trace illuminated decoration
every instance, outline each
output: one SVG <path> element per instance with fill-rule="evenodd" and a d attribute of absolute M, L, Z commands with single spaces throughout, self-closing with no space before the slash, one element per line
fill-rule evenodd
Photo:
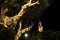
<path fill-rule="evenodd" d="M 5 15 L 4 14 L 8 12 L 8 8 L 5 9 L 1 8 L 1 14 L 0 24 L 4 25 L 4 27 L 9 28 L 7 29 L 14 27 L 16 27 L 18 19 L 19 21 L 20 19 L 20 18 L 25 12 L 24 8 L 25 9 L 29 7 L 33 6 L 37 4 L 39 4 L 39 2 L 37 1 L 32 3 L 32 0 L 29 0 L 29 2 L 21 6 L 21 9 L 18 14 L 12 17 L 9 17 Z M 14 40 L 20 40 L 18 39 L 22 36 L 20 35 L 24 33 L 27 31 L 31 30 L 34 24 L 33 22 L 32 24 L 32 21 L 30 26 L 23 29 L 21 28 L 22 26 L 22 21 L 20 21 L 19 24 L 19 30 L 18 28 L 17 33 L 14 37 Z M 26 37 L 29 35 L 25 34 L 25 38 Z M 1 21 L 2 19 L 3 21 L 2 23 Z"/>
<path fill-rule="evenodd" d="M 24 33 L 27 31 L 31 30 L 34 24 L 32 21 L 31 24 L 29 27 L 22 29 L 21 30 L 22 25 L 22 21 L 20 21 L 19 26 L 19 28 L 17 34 L 15 36 L 14 40 L 20 40 L 18 39 L 22 36 L 20 35 Z M 33 3 L 31 1 L 33 0 L 30 0 L 28 3 L 23 5 L 19 13 L 17 13 L 19 14 L 13 17 L 14 19 L 16 17 L 15 21 L 17 19 L 18 20 L 20 16 L 22 16 L 23 15 L 25 11 L 23 10 L 26 9 L 28 7 L 34 6 L 35 4 L 39 4 L 39 2 L 38 1 Z M 29 35 L 25 34 L 25 38 L 26 37 Z"/>
<path fill-rule="evenodd" d="M 38 26 L 38 30 L 39 32 L 43 32 L 43 27 L 41 21 L 39 21 Z"/>
<path fill-rule="evenodd" d="M 12 28 L 16 27 L 18 19 L 19 21 L 20 19 L 20 18 L 25 12 L 24 8 L 25 9 L 29 7 L 33 6 L 37 4 L 39 4 L 39 2 L 37 1 L 33 3 L 32 4 L 32 0 L 28 0 L 30 1 L 28 3 L 21 6 L 21 9 L 18 14 L 12 17 L 9 17 L 5 15 L 4 14 L 8 12 L 8 8 L 5 9 L 1 8 L 1 14 L 0 24 L 4 25 L 4 27 L 9 28 L 7 29 Z M 18 39 L 22 36 L 20 35 L 24 33 L 27 31 L 31 30 L 33 25 L 35 24 L 31 22 L 31 25 L 30 26 L 23 29 L 21 28 L 22 26 L 22 21 L 20 21 L 19 24 L 19 30 L 18 28 L 17 33 L 14 37 L 14 40 L 20 40 Z M 27 35 L 29 34 L 25 34 L 25 37 L 29 36 Z M 2 23 L 1 21 L 2 19 L 3 21 Z"/>
<path fill-rule="evenodd" d="M 3 15 L 2 15 L 2 19 L 0 19 L 4 21 L 2 22 L 0 22 L 0 24 L 4 25 L 4 27 L 8 28 L 12 27 L 13 25 L 15 27 L 17 23 L 17 22 L 20 18 L 25 12 L 24 8 L 25 9 L 28 7 L 34 6 L 35 4 L 39 4 L 39 2 L 37 1 L 33 3 L 31 1 L 33 0 L 28 0 L 30 1 L 26 4 L 22 5 L 21 9 L 18 14 L 12 17 L 9 17 L 5 15 L 4 16 L 3 18 Z M 7 7 L 6 9 L 4 9 L 2 7 L 1 14 L 3 14 L 4 14 L 7 13 L 8 11 Z M 9 27 L 9 26 L 10 26 L 11 27 Z"/>

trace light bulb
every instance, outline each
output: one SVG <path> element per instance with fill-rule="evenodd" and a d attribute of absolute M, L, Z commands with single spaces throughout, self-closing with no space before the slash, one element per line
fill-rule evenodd
<path fill-rule="evenodd" d="M 24 35 L 26 39 L 28 36 L 28 34 L 26 33 Z"/>

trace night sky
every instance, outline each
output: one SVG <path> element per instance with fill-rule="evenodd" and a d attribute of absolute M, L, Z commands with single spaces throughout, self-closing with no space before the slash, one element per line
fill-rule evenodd
<path fill-rule="evenodd" d="M 58 2 L 54 0 L 52 4 L 48 7 L 41 17 L 43 18 L 41 18 L 44 28 L 44 30 L 56 30 L 57 31 L 58 30 L 59 32 L 60 28 L 60 18 L 59 20 L 60 16 L 59 18 L 59 12 L 57 12 L 58 10 L 58 6 L 57 8 Z"/>

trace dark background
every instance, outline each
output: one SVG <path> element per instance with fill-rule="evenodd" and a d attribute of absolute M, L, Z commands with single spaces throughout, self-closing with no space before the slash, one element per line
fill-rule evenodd
<path fill-rule="evenodd" d="M 59 11 L 59 5 L 58 7 L 59 3 L 59 2 L 55 0 L 53 0 L 49 7 L 46 9 L 44 13 L 37 18 L 36 19 L 40 18 L 41 22 L 42 20 L 42 25 L 44 29 L 44 31 L 48 30 L 55 31 L 60 31 L 60 21 L 59 17 L 60 18 L 59 13 L 58 9 Z M 35 22 L 35 24 L 32 30 L 36 31 L 38 27 L 38 22 L 39 21 Z"/>
<path fill-rule="evenodd" d="M 60 31 L 60 19 L 58 18 L 60 18 L 58 10 L 59 6 L 58 8 L 59 2 L 55 0 L 54 0 L 52 4 L 48 7 L 41 17 L 42 22 L 44 27 L 44 30 L 49 30 Z"/>

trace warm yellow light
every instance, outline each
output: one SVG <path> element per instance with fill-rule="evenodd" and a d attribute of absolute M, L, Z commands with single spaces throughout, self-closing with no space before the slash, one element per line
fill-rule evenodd
<path fill-rule="evenodd" d="M 38 26 L 38 30 L 39 32 L 43 32 L 43 26 Z"/>

